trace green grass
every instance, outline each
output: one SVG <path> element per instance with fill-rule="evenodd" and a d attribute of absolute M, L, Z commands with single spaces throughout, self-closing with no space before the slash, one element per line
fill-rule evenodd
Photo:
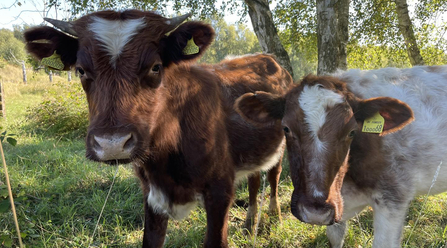
<path fill-rule="evenodd" d="M 93 242 L 93 247 L 141 247 L 143 215 L 143 200 L 138 181 L 133 174 L 131 166 L 120 166 L 117 177 L 95 237 L 92 235 L 103 204 L 115 173 L 116 168 L 87 161 L 84 157 L 85 149 L 83 139 L 68 139 L 28 130 L 25 108 L 35 106 L 43 100 L 41 95 L 50 90 L 55 90 L 54 85 L 47 82 L 44 75 L 35 75 L 39 80 L 32 80 L 26 85 L 13 80 L 5 79 L 5 74 L 0 70 L 6 94 L 7 119 L 2 122 L 3 128 L 17 134 L 18 145 L 14 147 L 8 144 L 4 145 L 9 172 L 16 201 L 17 212 L 24 243 L 28 247 L 86 247 Z M 325 227 L 308 225 L 299 222 L 290 212 L 290 199 L 293 188 L 285 161 L 280 187 L 282 222 L 278 224 L 277 219 L 266 216 L 270 189 L 266 185 L 261 215 L 261 222 L 255 239 L 244 235 L 242 229 L 246 209 L 234 206 L 230 209 L 229 240 L 231 247 L 329 247 L 325 232 Z M 408 243 L 406 247 L 445 247 L 447 238 L 447 194 L 428 197 L 428 203 L 424 205 L 426 197 L 417 198 L 411 205 L 404 231 L 403 244 Z M 202 247 L 206 226 L 206 216 L 203 209 L 199 208 L 183 221 L 170 221 L 165 247 Z M 370 247 L 372 243 L 372 211 L 368 209 L 349 222 L 349 231 L 345 240 L 345 247 Z M 11 212 L 0 213 L 0 247 L 19 246 Z M 245 183 L 238 188 L 236 198 L 248 201 L 248 193 Z M 0 185 L 5 182 L 3 167 L 0 171 Z M 420 214 L 416 229 L 412 230 Z M 20 70 L 16 69 L 16 73 L 20 78 Z M 0 201 L 5 199 L 0 194 Z M 13 72 L 16 67 L 8 69 Z M 63 82 L 64 78 L 56 78 Z"/>

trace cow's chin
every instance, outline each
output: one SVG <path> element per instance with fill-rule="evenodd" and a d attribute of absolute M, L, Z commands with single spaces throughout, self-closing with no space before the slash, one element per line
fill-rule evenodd
<path fill-rule="evenodd" d="M 115 158 L 107 159 L 103 159 L 99 158 L 96 154 L 87 152 L 86 154 L 86 158 L 90 160 L 95 162 L 104 163 L 109 165 L 113 165 L 128 164 L 134 161 L 134 160 L 132 157 L 128 158 L 119 158 L 113 159 Z"/>
<path fill-rule="evenodd" d="M 132 162 L 132 160 L 130 159 L 118 159 L 120 160 L 115 160 L 99 161 L 109 165 L 113 165 L 128 164 Z"/>

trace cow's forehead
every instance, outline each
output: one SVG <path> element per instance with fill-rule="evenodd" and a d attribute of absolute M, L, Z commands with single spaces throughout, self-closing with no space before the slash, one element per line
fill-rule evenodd
<path fill-rule="evenodd" d="M 110 63 L 114 64 L 116 60 L 123 50 L 126 45 L 146 24 L 144 18 L 121 20 L 110 20 L 102 18 L 97 16 L 93 16 L 89 24 L 88 29 L 93 33 L 94 39 L 100 43 L 100 47 L 105 50 L 110 57 Z"/>
<path fill-rule="evenodd" d="M 325 124 L 327 115 L 327 109 L 332 107 L 345 101 L 343 95 L 342 95 L 331 90 L 324 88 L 321 84 L 317 84 L 311 86 L 305 85 L 300 93 L 298 98 L 298 102 L 300 107 L 303 111 L 304 115 L 304 123 L 310 131 L 312 136 L 316 138 L 318 133 L 319 129 Z"/>

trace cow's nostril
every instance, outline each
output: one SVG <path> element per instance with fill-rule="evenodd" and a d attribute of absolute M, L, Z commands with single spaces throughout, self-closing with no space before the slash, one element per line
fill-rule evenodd
<path fill-rule="evenodd" d="M 130 134 L 130 135 L 129 139 L 125 142 L 123 149 L 124 147 L 124 150 L 132 150 L 136 145 L 136 139 L 134 135 Z"/>

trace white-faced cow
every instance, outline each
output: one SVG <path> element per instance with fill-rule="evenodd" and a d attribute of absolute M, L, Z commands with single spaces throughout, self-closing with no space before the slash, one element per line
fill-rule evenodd
<path fill-rule="evenodd" d="M 168 19 L 155 13 L 129 10 L 121 12 L 106 11 L 89 14 L 71 23 L 49 20 L 68 35 L 50 27 L 38 27 L 25 32 L 28 50 L 38 58 L 49 58 L 63 63 L 59 69 L 77 68 L 88 100 L 90 123 L 86 140 L 86 156 L 92 160 L 114 164 L 134 162 L 136 174 L 141 180 L 145 201 L 145 219 L 143 247 L 159 247 L 163 245 L 169 216 L 176 219 L 184 218 L 199 202 L 203 202 L 207 215 L 207 230 L 204 247 L 227 247 L 228 211 L 233 199 L 234 185 L 239 178 L 249 175 L 250 206 L 247 216 L 247 227 L 251 228 L 256 212 L 256 196 L 259 186 L 259 170 L 269 170 L 268 177 L 272 187 L 270 209 L 278 214 L 277 186 L 281 169 L 280 164 L 285 142 L 280 121 L 267 126 L 255 126 L 245 121 L 233 110 L 234 100 L 246 92 L 265 91 L 275 94 L 283 94 L 292 82 L 291 76 L 269 55 L 251 55 L 225 61 L 215 65 L 200 65 L 184 62 L 196 60 L 206 49 L 212 41 L 215 32 L 210 26 L 200 22 L 183 22 L 187 17 Z"/>
<path fill-rule="evenodd" d="M 409 69 L 388 68 L 369 71 L 353 70 L 338 73 L 332 77 L 307 76 L 283 97 L 278 97 L 264 92 L 248 93 L 237 100 L 237 110 L 251 121 L 274 122 L 281 118 L 286 138 L 291 170 L 291 176 L 295 187 L 291 202 L 292 213 L 303 222 L 321 225 L 328 225 L 327 232 L 332 247 L 342 247 L 347 221 L 369 205 L 374 209 L 374 235 L 373 248 L 399 247 L 406 214 L 410 202 L 416 195 L 427 194 L 436 194 L 447 190 L 447 96 L 447 66 L 436 67 L 416 67 Z M 431 189 L 432 181 L 436 176 L 437 180 Z M 384 120 L 374 117 L 379 113 Z"/>

